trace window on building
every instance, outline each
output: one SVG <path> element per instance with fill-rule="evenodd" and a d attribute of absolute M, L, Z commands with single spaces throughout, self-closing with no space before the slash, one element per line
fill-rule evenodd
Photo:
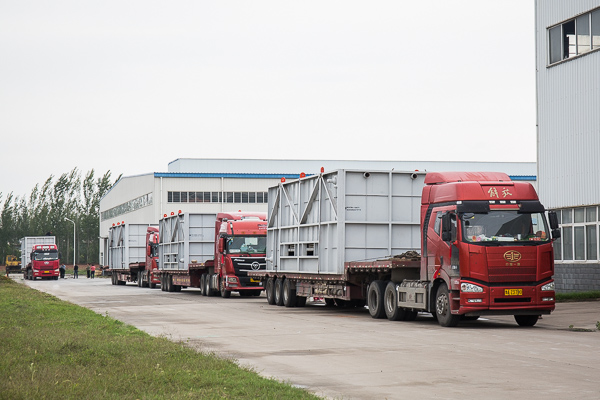
<path fill-rule="evenodd" d="M 553 64 L 563 60 L 584 54 L 596 49 L 600 49 L 600 8 L 596 10 L 586 13 L 548 29 L 548 53 L 549 64 Z"/>
<path fill-rule="evenodd" d="M 167 199 L 168 203 L 224 203 L 267 203 L 267 192 L 185 192 L 167 192 Z"/>
<path fill-rule="evenodd" d="M 592 45 L 592 49 L 595 49 L 600 48 L 600 9 L 597 9 L 597 10 L 591 13 L 591 27 Z"/>
<path fill-rule="evenodd" d="M 560 260 L 569 261 L 573 260 L 580 261 L 599 261 L 598 235 L 600 228 L 598 217 L 598 207 L 594 206 L 592 207 L 581 207 L 570 209 L 564 209 L 556 215 L 562 216 L 559 220 L 562 231 L 562 237 L 554 242 L 555 256 L 555 260 Z"/>

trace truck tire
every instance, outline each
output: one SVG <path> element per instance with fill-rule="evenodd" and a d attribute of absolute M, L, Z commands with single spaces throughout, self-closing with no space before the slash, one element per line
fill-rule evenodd
<path fill-rule="evenodd" d="M 406 310 L 403 308 L 398 306 L 398 301 L 397 297 L 396 284 L 391 281 L 387 283 L 384 294 L 384 305 L 385 313 L 389 321 L 397 321 L 404 320 L 406 316 Z"/>
<path fill-rule="evenodd" d="M 142 286 L 142 282 L 143 280 L 142 275 L 142 271 L 138 271 L 137 274 L 137 286 L 141 288 Z"/>
<path fill-rule="evenodd" d="M 294 307 L 296 304 L 296 297 L 295 282 L 288 279 L 286 279 L 283 284 L 283 289 L 282 293 L 283 301 L 283 305 L 286 307 Z"/>
<path fill-rule="evenodd" d="M 519 326 L 527 327 L 531 327 L 535 325 L 540 317 L 537 315 L 514 315 L 514 317 Z"/>
<path fill-rule="evenodd" d="M 166 275 L 161 275 L 160 279 L 161 283 L 160 286 L 161 284 L 161 291 L 166 291 L 165 276 Z"/>
<path fill-rule="evenodd" d="M 275 304 L 278 306 L 282 306 L 284 305 L 283 300 L 283 289 L 284 279 L 280 278 L 275 281 L 274 296 Z"/>
<path fill-rule="evenodd" d="M 166 290 L 169 292 L 174 292 L 175 290 L 174 286 L 172 282 L 172 275 L 167 275 L 166 278 Z"/>
<path fill-rule="evenodd" d="M 381 280 L 375 280 L 369 285 L 367 298 L 368 300 L 368 306 L 370 315 L 375 319 L 381 319 L 386 316 L 384 302 L 385 282 Z"/>
<path fill-rule="evenodd" d="M 269 305 L 275 305 L 274 291 L 275 287 L 275 279 L 271 277 L 269 278 L 268 278 L 266 282 L 265 289 L 267 301 Z"/>
<path fill-rule="evenodd" d="M 231 294 L 231 291 L 227 290 L 225 285 L 225 281 L 222 277 L 219 281 L 220 283 L 220 293 L 222 298 L 230 298 Z"/>
<path fill-rule="evenodd" d="M 211 275 L 207 273 L 206 275 L 205 282 L 205 295 L 210 297 L 214 296 L 214 293 L 210 286 L 211 276 Z"/>
<path fill-rule="evenodd" d="M 439 324 L 444 327 L 453 327 L 457 326 L 460 320 L 460 315 L 455 315 L 451 314 L 450 297 L 449 291 L 446 283 L 441 283 L 437 290 L 436 301 L 435 305 L 437 318 Z"/>
<path fill-rule="evenodd" d="M 205 283 L 206 274 L 204 272 L 200 277 L 200 285 L 199 290 L 200 288 L 200 294 L 203 296 L 205 296 L 205 287 L 204 289 Z"/>

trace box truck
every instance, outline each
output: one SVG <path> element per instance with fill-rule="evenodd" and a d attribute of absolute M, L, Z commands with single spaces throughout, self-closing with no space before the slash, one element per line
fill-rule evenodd
<path fill-rule="evenodd" d="M 24 278 L 30 280 L 34 280 L 39 277 L 43 279 L 48 278 L 58 280 L 59 276 L 59 270 L 60 262 L 58 249 L 56 245 L 54 236 L 31 236 L 20 239 L 21 247 L 21 266 Z"/>

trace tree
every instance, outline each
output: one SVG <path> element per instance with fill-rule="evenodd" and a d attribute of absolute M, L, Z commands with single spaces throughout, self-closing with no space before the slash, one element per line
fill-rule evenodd
<path fill-rule="evenodd" d="M 76 222 L 76 231 L 78 256 L 76 262 L 97 262 L 99 254 L 97 235 L 99 230 L 99 201 L 114 183 L 111 183 L 111 171 L 107 172 L 96 180 L 93 169 L 86 174 L 82 181 L 79 170 L 75 168 L 55 179 L 52 174 L 40 187 L 37 183 L 28 196 L 16 197 L 11 193 L 2 201 L 3 196 L 0 192 L 0 202 L 2 206 L 0 216 L 0 259 L 4 260 L 7 254 L 19 255 L 19 239 L 25 236 L 40 236 L 50 233 L 55 236 L 63 259 L 67 262 L 72 261 L 73 247 L 73 225 L 64 218 L 67 217 Z"/>

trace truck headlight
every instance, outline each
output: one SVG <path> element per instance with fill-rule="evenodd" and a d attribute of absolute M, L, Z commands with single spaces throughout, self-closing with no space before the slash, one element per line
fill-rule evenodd
<path fill-rule="evenodd" d="M 555 289 L 555 284 L 554 282 L 555 281 L 551 282 L 542 286 L 541 289 L 543 291 L 554 291 Z"/>
<path fill-rule="evenodd" d="M 483 293 L 483 288 L 477 285 L 470 283 L 461 283 L 461 292 L 481 293 L 482 291 Z"/>

